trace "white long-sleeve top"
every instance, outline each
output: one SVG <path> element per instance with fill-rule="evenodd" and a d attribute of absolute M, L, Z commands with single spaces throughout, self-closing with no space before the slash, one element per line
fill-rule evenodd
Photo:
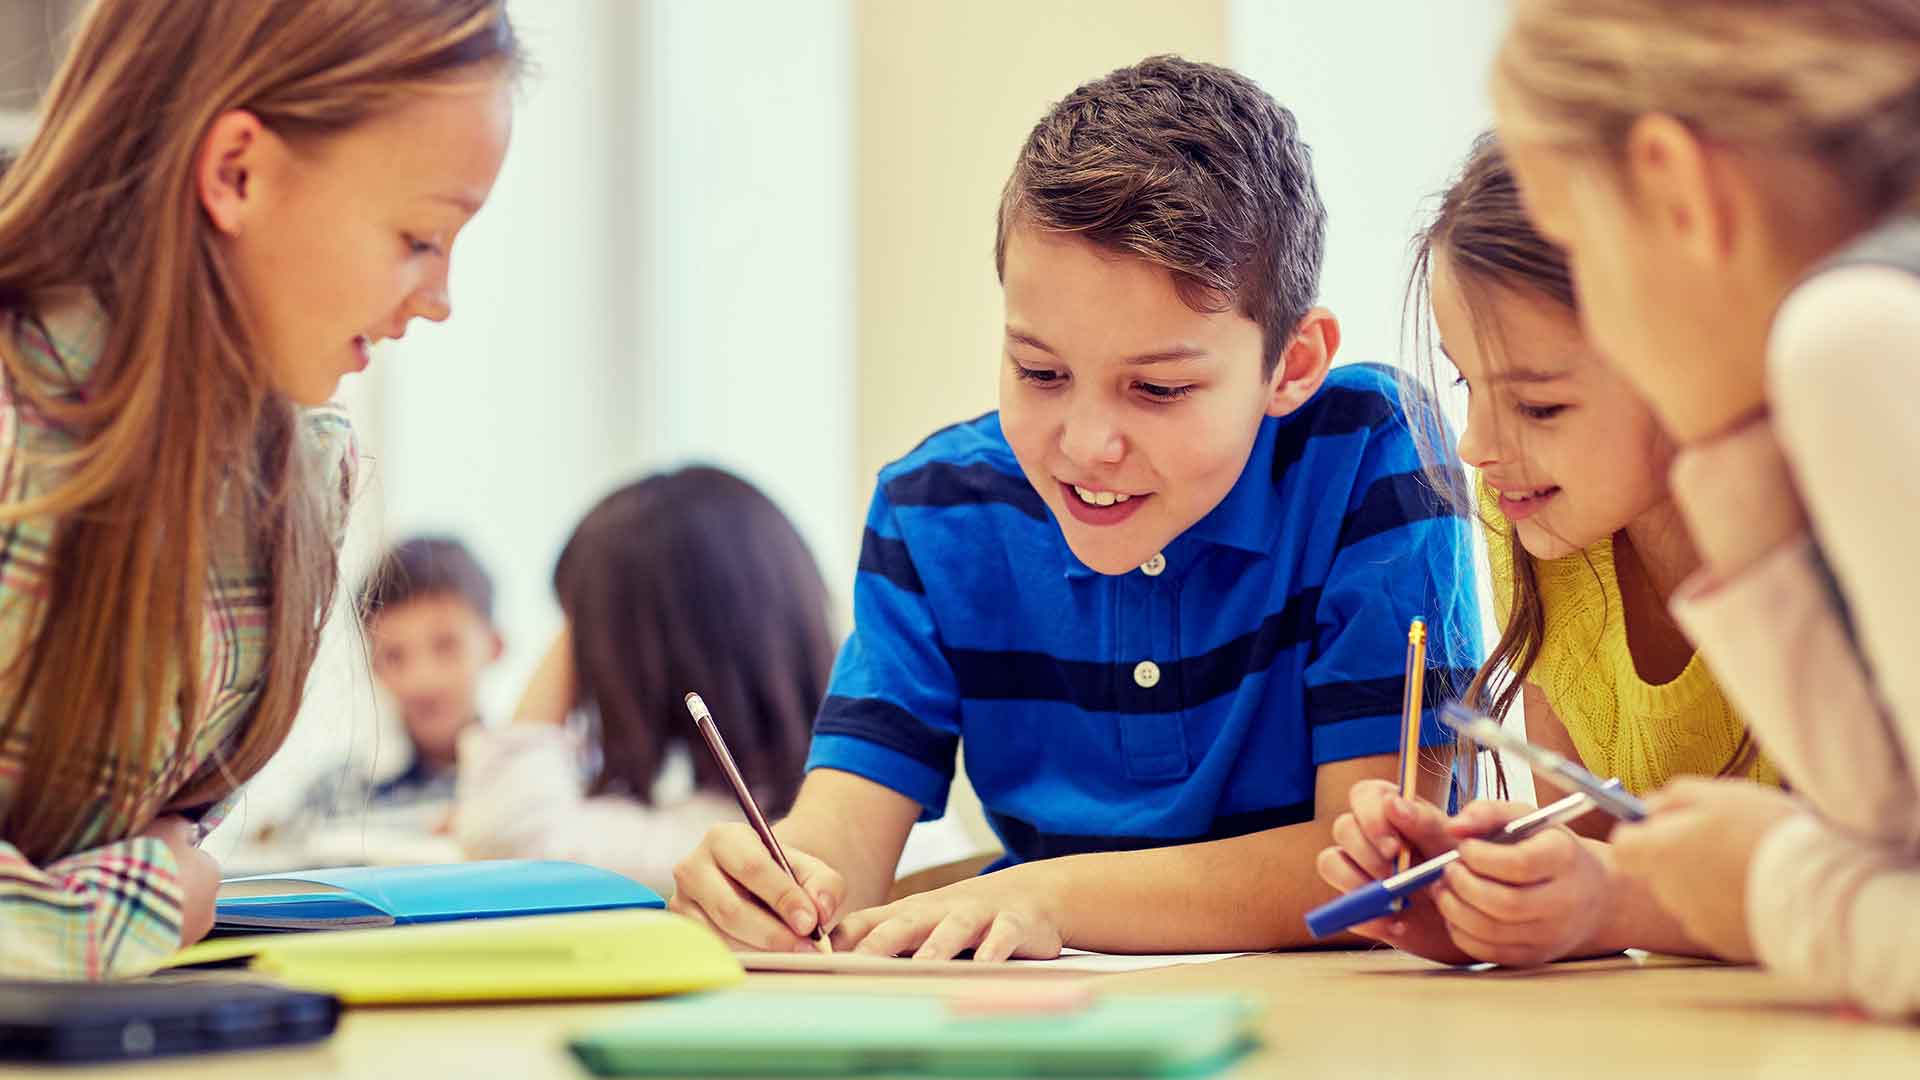
<path fill-rule="evenodd" d="M 542 724 L 518 724 L 496 729 L 474 728 L 461 736 L 453 830 L 464 852 L 472 858 L 536 858 L 582 862 L 623 874 L 668 897 L 673 891 L 673 868 L 715 824 L 741 819 L 734 799 L 681 784 L 680 794 L 658 789 L 654 806 L 618 795 L 587 796 L 580 736 L 566 728 Z"/>
<path fill-rule="evenodd" d="M 1771 418 L 1683 453 L 1674 470 L 1675 492 L 1708 566 L 1675 594 L 1673 611 L 1763 746 L 1810 809 L 1767 833 L 1755 855 L 1747 884 L 1749 929 L 1762 963 L 1882 1016 L 1920 1012 L 1920 587 L 1920 275 L 1870 264 L 1830 270 L 1798 288 L 1775 318 L 1768 357 Z M 1731 549 L 1803 508 L 1805 521 L 1789 541 L 1719 577 L 1711 552 Z"/>

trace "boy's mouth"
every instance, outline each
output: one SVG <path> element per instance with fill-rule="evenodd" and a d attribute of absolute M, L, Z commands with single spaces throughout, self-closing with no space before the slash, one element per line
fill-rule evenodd
<path fill-rule="evenodd" d="M 1096 490 L 1077 485 L 1060 482 L 1063 499 L 1070 513 L 1079 521 L 1093 525 L 1111 525 L 1120 523 L 1133 515 L 1150 498 L 1152 494 L 1129 494 L 1106 490 Z"/>

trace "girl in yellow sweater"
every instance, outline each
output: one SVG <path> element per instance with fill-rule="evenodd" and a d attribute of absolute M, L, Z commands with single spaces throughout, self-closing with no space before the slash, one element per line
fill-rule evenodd
<path fill-rule="evenodd" d="M 1499 146 L 1489 136 L 1481 140 L 1416 246 L 1412 310 L 1430 307 L 1442 352 L 1469 394 L 1468 423 L 1457 446 L 1460 459 L 1480 472 L 1477 512 L 1486 530 L 1501 637 L 1467 695 L 1499 716 L 1523 699 L 1529 738 L 1645 794 L 1681 774 L 1736 774 L 1777 783 L 1770 766 L 1753 754 L 1743 726 L 1667 611 L 1667 597 L 1699 564 L 1665 482 L 1673 450 L 1650 412 L 1584 340 L 1565 258 L 1530 227 Z M 1637 948 L 1704 954 L 1639 882 L 1616 872 L 1602 814 L 1507 847 L 1474 840 L 1528 809 L 1504 802 L 1476 802 L 1451 820 L 1431 805 L 1401 799 L 1391 782 L 1357 784 L 1318 867 L 1324 879 L 1345 891 L 1392 873 L 1403 846 L 1422 859 L 1459 845 L 1462 857 L 1445 879 L 1398 915 L 1356 928 L 1359 933 L 1436 960 L 1524 965 Z"/>

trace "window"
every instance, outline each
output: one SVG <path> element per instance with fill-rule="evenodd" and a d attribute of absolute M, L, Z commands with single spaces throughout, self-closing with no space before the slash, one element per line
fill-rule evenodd
<path fill-rule="evenodd" d="M 82 8 L 82 0 L 10 0 L 0 7 L 0 156 L 11 156 L 32 132 L 32 110 L 52 76 L 65 31 Z"/>

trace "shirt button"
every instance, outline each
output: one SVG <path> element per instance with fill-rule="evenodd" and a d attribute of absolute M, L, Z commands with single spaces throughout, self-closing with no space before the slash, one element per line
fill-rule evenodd
<path fill-rule="evenodd" d="M 1138 662 L 1134 670 L 1134 680 L 1139 687 L 1149 689 L 1157 685 L 1160 680 L 1161 672 L 1157 664 L 1149 660 Z"/>
<path fill-rule="evenodd" d="M 1163 553 L 1157 553 L 1140 566 L 1142 573 L 1150 577 L 1158 576 L 1166 569 L 1167 563 Z"/>

